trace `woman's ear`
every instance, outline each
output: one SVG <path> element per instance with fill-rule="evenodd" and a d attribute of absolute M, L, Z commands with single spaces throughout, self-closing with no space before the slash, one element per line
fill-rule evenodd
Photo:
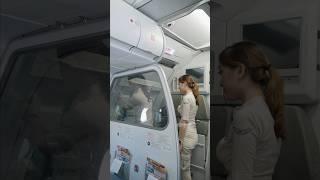
<path fill-rule="evenodd" d="M 238 77 L 241 79 L 245 77 L 247 70 L 246 66 L 244 64 L 240 64 L 237 68 L 236 72 L 237 72 Z"/>

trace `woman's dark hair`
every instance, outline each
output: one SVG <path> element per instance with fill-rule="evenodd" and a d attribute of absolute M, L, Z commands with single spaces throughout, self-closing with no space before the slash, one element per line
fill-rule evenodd
<path fill-rule="evenodd" d="M 193 79 L 190 75 L 184 75 L 179 78 L 179 83 L 182 83 L 187 82 L 188 87 L 192 89 L 193 93 L 194 96 L 196 101 L 196 105 L 199 105 L 198 97 L 199 95 L 199 89 L 198 85 Z"/>
<path fill-rule="evenodd" d="M 255 43 L 248 41 L 243 41 L 234 44 L 230 46 L 223 50 L 219 56 L 219 60 L 222 65 L 232 68 L 236 68 L 242 64 L 246 67 L 246 70 L 252 80 L 257 83 L 261 86 L 264 92 L 265 100 L 273 117 L 275 122 L 274 127 L 275 134 L 277 138 L 285 139 L 284 108 L 284 101 L 283 86 L 283 82 L 278 73 L 271 65 L 268 60 L 265 54 L 259 49 Z"/>

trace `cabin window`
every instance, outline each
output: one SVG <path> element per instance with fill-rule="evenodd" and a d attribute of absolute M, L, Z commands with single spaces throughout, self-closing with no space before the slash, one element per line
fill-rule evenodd
<path fill-rule="evenodd" d="M 107 48 L 101 39 L 97 40 L 83 40 L 65 44 L 50 48 L 19 53 L 16 59 L 11 59 L 14 63 L 1 98 L 0 106 L 1 132 L 6 141 L 1 141 L 1 155 L 6 159 L 1 159 L 1 164 L 7 167 L 7 179 L 26 180 L 71 179 L 86 180 L 98 178 L 100 165 L 109 145 L 109 133 L 107 105 L 109 95 L 107 87 Z"/>
<path fill-rule="evenodd" d="M 204 81 L 205 69 L 204 67 L 197 67 L 199 68 L 194 68 L 186 69 L 186 74 L 191 75 L 193 79 L 193 81 L 194 79 L 196 83 L 197 82 L 199 86 L 199 88 L 204 88 L 204 83 L 205 85 Z"/>
<path fill-rule="evenodd" d="M 150 128 L 163 129 L 167 125 L 168 121 L 168 117 L 165 98 L 163 88 L 162 88 L 160 79 L 157 73 L 153 71 L 125 76 L 114 79 L 113 85 L 111 91 L 110 98 L 110 116 L 112 121 L 116 121 L 138 126 L 142 126 Z"/>
<path fill-rule="evenodd" d="M 295 18 L 291 18 L 287 19 L 264 22 L 253 24 L 243 24 L 243 39 L 246 40 L 252 41 L 258 44 L 261 49 L 267 54 L 268 58 L 271 62 L 272 66 L 278 69 L 292 69 L 299 68 L 300 52 L 301 44 L 300 40 L 301 36 L 302 18 L 299 17 Z M 263 34 L 263 36 L 260 35 Z"/>

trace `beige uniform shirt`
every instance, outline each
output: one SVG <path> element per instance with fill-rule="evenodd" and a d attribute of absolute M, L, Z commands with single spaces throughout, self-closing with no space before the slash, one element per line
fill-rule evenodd
<path fill-rule="evenodd" d="M 196 106 L 196 101 L 194 96 L 192 92 L 190 92 L 184 95 L 180 104 L 178 107 L 178 111 L 181 115 L 181 119 L 184 120 L 188 121 L 188 125 L 185 134 L 183 145 L 188 149 L 193 149 L 198 141 L 198 137 L 195 123 L 195 119 L 198 108 L 197 104 Z"/>
<path fill-rule="evenodd" d="M 274 120 L 263 97 L 259 96 L 250 100 L 241 106 L 235 109 L 229 133 L 220 141 L 217 147 L 217 157 L 222 162 L 229 173 L 228 180 L 271 180 L 274 169 L 280 153 L 281 141 L 276 138 L 274 131 Z"/>

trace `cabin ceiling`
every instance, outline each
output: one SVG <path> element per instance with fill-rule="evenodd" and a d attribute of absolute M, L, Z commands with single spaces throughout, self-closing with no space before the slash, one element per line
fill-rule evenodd
<path fill-rule="evenodd" d="M 202 1 L 203 0 L 153 0 L 149 2 L 141 7 L 138 7 L 139 10 L 148 16 L 156 21 L 158 21 L 178 11 L 198 3 Z"/>
<path fill-rule="evenodd" d="M 213 16 L 218 19 L 220 19 L 226 21 L 229 19 L 230 19 L 238 14 L 247 10 L 251 8 L 257 2 L 259 1 L 255 0 L 240 0 L 242 1 L 236 0 L 215 0 L 214 3 L 213 8 L 214 8 L 213 12 Z"/>

